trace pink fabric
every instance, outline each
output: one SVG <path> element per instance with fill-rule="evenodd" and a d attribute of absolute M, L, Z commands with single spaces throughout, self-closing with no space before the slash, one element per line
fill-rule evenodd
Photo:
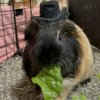
<path fill-rule="evenodd" d="M 14 28 L 13 13 L 12 8 L 9 6 L 0 6 L 0 63 L 12 56 L 16 51 L 16 47 L 14 43 L 12 42 L 16 42 L 15 39 Z M 24 48 L 25 47 L 24 34 L 23 35 L 25 27 L 25 26 L 30 19 L 31 15 L 30 13 L 30 9 L 26 7 L 19 7 L 23 9 L 23 15 L 21 16 L 16 16 L 16 20 L 17 26 L 18 37 L 20 48 Z M 36 16 L 39 16 L 39 8 L 33 8 L 32 10 L 32 14 Z M 6 54 L 7 51 L 7 56 Z"/>

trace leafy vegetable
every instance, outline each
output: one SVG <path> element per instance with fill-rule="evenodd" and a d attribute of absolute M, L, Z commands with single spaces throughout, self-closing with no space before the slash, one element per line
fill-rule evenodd
<path fill-rule="evenodd" d="M 61 70 L 59 65 L 55 65 L 53 66 L 47 67 L 42 70 L 36 77 L 32 77 L 32 81 L 34 84 L 38 84 L 41 88 L 42 92 L 43 92 L 44 100 L 55 100 L 55 99 L 63 89 L 62 82 Z"/>
<path fill-rule="evenodd" d="M 100 73 L 99 73 L 97 74 L 96 75 L 100 80 Z"/>
<path fill-rule="evenodd" d="M 74 95 L 72 96 L 72 100 L 87 100 L 87 96 L 86 98 L 85 94 L 81 93 L 78 95 Z"/>
<path fill-rule="evenodd" d="M 80 100 L 87 100 L 87 97 L 84 95 L 86 94 L 80 93 L 79 98 L 80 96 Z"/>
<path fill-rule="evenodd" d="M 79 97 L 77 95 L 73 95 L 72 98 L 72 100 L 79 100 Z"/>
<path fill-rule="evenodd" d="M 98 100 L 100 100 L 100 96 L 98 96 Z"/>

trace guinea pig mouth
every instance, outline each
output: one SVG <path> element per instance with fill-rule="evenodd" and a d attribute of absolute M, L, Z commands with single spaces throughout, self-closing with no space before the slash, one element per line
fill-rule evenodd
<path fill-rule="evenodd" d="M 38 57 L 38 63 L 43 66 L 50 66 L 58 63 L 59 62 L 58 58 L 54 57 L 53 58 L 49 56 L 49 55 L 45 57 L 41 55 L 39 56 Z"/>
<path fill-rule="evenodd" d="M 59 53 L 55 52 L 57 53 L 51 52 L 53 53 L 49 53 L 45 52 L 44 54 L 40 54 L 38 57 L 38 63 L 44 66 L 50 66 L 56 64 L 58 64 L 59 60 Z"/>
<path fill-rule="evenodd" d="M 39 51 L 37 58 L 39 63 L 43 65 L 48 65 L 57 64 L 59 60 L 60 54 L 61 56 L 62 48 L 59 47 L 61 46 L 55 45 L 51 45 L 48 47 L 42 47 Z"/>

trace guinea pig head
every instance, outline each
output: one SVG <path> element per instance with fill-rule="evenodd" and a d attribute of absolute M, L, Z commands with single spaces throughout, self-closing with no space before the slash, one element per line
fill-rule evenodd
<path fill-rule="evenodd" d="M 36 65 L 41 66 L 39 67 L 43 67 L 50 66 L 56 64 L 60 64 L 61 66 L 62 75 L 64 76 L 65 74 L 74 70 L 73 65 L 76 58 L 74 56 L 74 52 L 72 48 L 73 47 L 78 43 L 77 42 L 74 37 L 70 34 L 73 29 L 74 25 L 69 22 L 61 21 L 56 22 L 54 21 L 38 21 L 34 19 L 35 20 L 32 20 L 29 28 L 26 33 L 27 33 L 28 31 L 29 35 L 26 34 L 27 44 L 30 48 L 30 52 L 29 52 L 31 60 L 31 62 L 36 63 Z M 77 54 L 77 49 L 75 53 L 76 54 Z M 75 47 L 74 51 L 76 49 Z M 76 56 L 77 58 L 77 55 L 75 55 Z"/>
<path fill-rule="evenodd" d="M 53 64 L 57 64 L 59 61 L 60 56 L 62 52 L 62 47 L 60 43 L 57 38 L 57 29 L 54 23 L 48 22 L 41 22 L 43 23 L 39 23 L 39 28 L 38 32 L 35 37 L 35 39 L 34 48 L 32 49 L 34 52 L 36 56 L 36 59 L 38 63 L 39 64 L 43 66 L 49 66 Z M 34 54 L 33 55 L 34 57 Z"/>

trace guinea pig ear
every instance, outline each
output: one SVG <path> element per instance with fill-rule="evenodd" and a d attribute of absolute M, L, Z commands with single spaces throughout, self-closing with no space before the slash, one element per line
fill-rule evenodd
<path fill-rule="evenodd" d="M 38 22 L 35 20 L 31 19 L 25 29 L 24 33 L 25 37 L 24 35 L 26 41 L 27 40 L 28 40 L 32 38 L 33 40 L 33 37 L 37 34 L 39 29 Z"/>

